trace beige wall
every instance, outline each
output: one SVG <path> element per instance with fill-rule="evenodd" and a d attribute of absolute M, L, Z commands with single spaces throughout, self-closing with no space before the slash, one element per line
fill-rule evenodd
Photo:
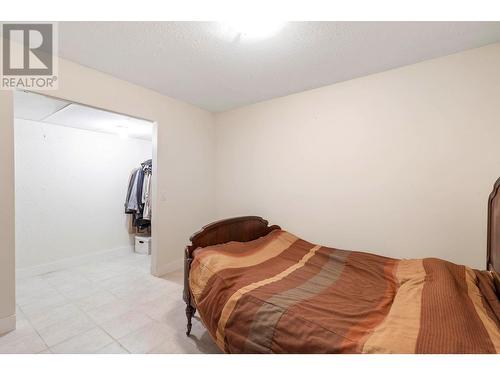
<path fill-rule="evenodd" d="M 15 293 L 14 281 L 15 273 L 15 257 L 14 253 L 15 245 L 14 211 L 14 145 L 12 93 L 7 91 L 0 91 L 0 201 L 0 335 L 14 328 L 15 302 L 14 303 Z"/>
<path fill-rule="evenodd" d="M 396 257 L 438 257 L 480 268 L 485 266 L 486 240 L 486 202 L 493 183 L 500 174 L 500 44 L 489 46 L 249 106 L 216 115 L 216 204 L 218 217 L 251 214 L 261 215 L 310 241 L 341 248 L 365 250 Z"/>
<path fill-rule="evenodd" d="M 46 94 L 100 108 L 156 121 L 157 127 L 158 148 L 152 151 L 158 160 L 154 170 L 158 188 L 153 190 L 153 198 L 156 202 L 153 213 L 153 248 L 157 248 L 157 258 L 153 259 L 154 273 L 159 275 L 181 266 L 184 247 L 190 235 L 214 217 L 214 119 L 213 114 L 190 105 L 63 59 L 59 63 L 59 90 L 46 92 Z M 1 205 L 0 290 L 0 317 L 14 313 L 14 206 L 13 191 L 14 187 L 12 117 L 12 94 L 2 91 L 0 98 L 1 128 L 0 126 Z"/>

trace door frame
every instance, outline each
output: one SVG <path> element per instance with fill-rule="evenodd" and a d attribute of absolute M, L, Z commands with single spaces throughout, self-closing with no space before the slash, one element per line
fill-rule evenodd
<path fill-rule="evenodd" d="M 61 100 L 95 109 L 126 116 L 141 120 L 144 120 L 152 123 L 153 128 L 152 135 L 152 164 L 153 168 L 152 179 L 152 206 L 151 229 L 151 255 L 150 274 L 154 276 L 158 276 L 158 245 L 155 234 L 156 230 L 156 224 L 155 215 L 158 211 L 158 201 L 157 197 L 158 193 L 158 166 L 158 121 L 128 113 L 120 112 L 101 106 L 97 106 L 81 102 L 71 99 L 55 95 L 47 94 L 46 91 L 42 92 L 26 90 L 22 90 L 33 94 L 40 95 L 55 99 Z M 13 89 L 12 94 L 13 98 L 12 99 L 12 125 L 14 128 L 14 115 L 15 95 Z"/>

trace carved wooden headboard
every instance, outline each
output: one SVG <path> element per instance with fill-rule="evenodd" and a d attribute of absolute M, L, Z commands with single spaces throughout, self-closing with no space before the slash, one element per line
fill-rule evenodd
<path fill-rule="evenodd" d="M 500 195 L 499 191 L 500 187 L 500 177 L 495 183 L 493 189 L 489 197 L 488 204 L 488 222 L 487 245 L 487 270 L 491 270 L 500 273 Z"/>
<path fill-rule="evenodd" d="M 191 243 L 185 249 L 184 272 L 184 287 L 183 298 L 187 305 L 186 310 L 186 315 L 188 320 L 187 331 L 187 335 L 190 335 L 191 325 L 191 319 L 194 314 L 195 309 L 195 302 L 191 297 L 189 282 L 189 273 L 191 265 L 193 253 L 197 248 L 226 243 L 231 241 L 246 242 L 254 240 L 264 236 L 275 230 L 280 229 L 277 225 L 269 225 L 268 221 L 259 216 L 246 216 L 244 217 L 237 217 L 218 221 L 205 226 L 199 231 L 192 235 L 190 239 Z"/>
<path fill-rule="evenodd" d="M 251 241 L 266 235 L 276 229 L 281 229 L 276 225 L 269 226 L 268 221 L 258 216 L 246 216 L 221 220 L 207 225 L 190 237 L 191 244 L 186 247 L 187 258 L 191 258 L 193 251 L 197 248 L 220 244 L 232 241 L 245 242 Z"/>

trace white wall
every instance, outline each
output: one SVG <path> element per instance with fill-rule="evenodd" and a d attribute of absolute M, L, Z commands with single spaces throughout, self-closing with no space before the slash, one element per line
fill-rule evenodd
<path fill-rule="evenodd" d="M 133 138 L 123 139 L 115 135 L 47 124 L 39 122 L 15 119 L 16 220 L 16 268 L 31 267 L 108 250 L 129 247 L 133 244 L 133 236 L 129 236 L 127 217 L 124 213 L 124 204 L 130 172 L 144 161 L 152 157 L 152 142 Z"/>
<path fill-rule="evenodd" d="M 484 269 L 486 259 L 486 207 L 488 195 L 496 178 L 500 175 L 500 43 L 485 47 L 245 107 L 216 115 L 217 153 L 216 204 L 219 217 L 252 214 L 260 215 L 310 241 L 340 248 L 365 250 L 396 257 L 438 257 Z"/>

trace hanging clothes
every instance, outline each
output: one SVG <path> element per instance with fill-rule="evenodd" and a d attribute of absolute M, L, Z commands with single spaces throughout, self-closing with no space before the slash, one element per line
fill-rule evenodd
<path fill-rule="evenodd" d="M 140 168 L 135 169 L 132 173 L 129 179 L 129 184 L 125 204 L 125 214 L 133 214 L 133 219 L 132 224 L 139 229 L 148 229 L 151 224 L 151 210 L 152 206 L 151 187 L 152 161 L 151 159 L 142 163 Z"/>
<path fill-rule="evenodd" d="M 152 177 L 151 173 L 146 173 L 145 175 L 143 187 L 143 193 L 142 202 L 144 206 L 143 213 L 143 218 L 149 220 L 151 220 L 151 183 Z"/>
<path fill-rule="evenodd" d="M 125 204 L 125 213 L 130 214 L 135 213 L 139 208 L 137 198 L 137 180 L 139 171 L 139 167 L 132 172 L 132 173 L 129 179 L 129 184 Z"/>
<path fill-rule="evenodd" d="M 142 163 L 141 166 L 144 173 L 144 177 L 142 189 L 142 197 L 141 204 L 142 202 L 143 211 L 142 209 L 143 215 L 142 216 L 144 220 L 151 220 L 152 198 L 151 184 L 152 178 L 152 161 L 151 159 Z"/>

